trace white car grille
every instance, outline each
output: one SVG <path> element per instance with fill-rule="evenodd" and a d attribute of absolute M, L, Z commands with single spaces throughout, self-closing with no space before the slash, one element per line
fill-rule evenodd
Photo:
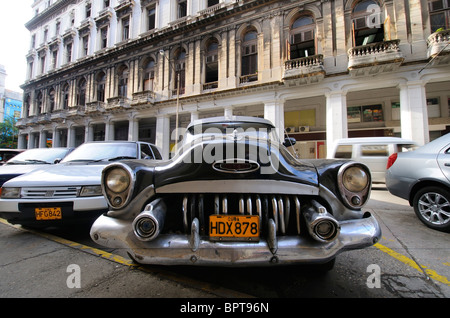
<path fill-rule="evenodd" d="M 72 198 L 77 197 L 78 193 L 79 193 L 80 187 L 49 187 L 47 188 L 23 188 L 22 190 L 21 197 L 27 199 L 43 199 Z"/>

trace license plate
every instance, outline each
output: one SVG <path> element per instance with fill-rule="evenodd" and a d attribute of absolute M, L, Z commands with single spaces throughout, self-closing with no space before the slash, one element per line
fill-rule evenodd
<path fill-rule="evenodd" d="M 209 219 L 209 231 L 210 239 L 214 240 L 251 241 L 259 241 L 259 216 L 255 215 L 250 216 L 248 215 L 220 215 L 212 214 Z"/>
<path fill-rule="evenodd" d="M 62 213 L 61 208 L 57 207 L 59 208 L 35 208 L 35 214 L 36 220 L 58 220 L 62 219 Z"/>

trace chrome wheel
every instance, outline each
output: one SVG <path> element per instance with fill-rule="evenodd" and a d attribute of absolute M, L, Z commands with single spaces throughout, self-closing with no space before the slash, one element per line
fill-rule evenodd
<path fill-rule="evenodd" d="M 417 215 L 422 222 L 433 229 L 444 230 L 446 231 L 450 230 L 450 194 L 445 190 L 435 187 L 430 187 L 421 190 L 416 195 L 414 199 L 414 208 Z"/>

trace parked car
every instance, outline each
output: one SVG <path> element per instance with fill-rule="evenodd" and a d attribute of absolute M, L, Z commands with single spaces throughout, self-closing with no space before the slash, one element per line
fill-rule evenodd
<path fill-rule="evenodd" d="M 35 227 L 44 227 L 91 221 L 108 210 L 106 201 L 102 193 L 100 185 L 101 170 L 110 162 L 127 158 L 144 159 L 160 159 L 161 155 L 156 147 L 152 144 L 140 142 L 113 141 L 111 142 L 91 142 L 82 144 L 62 160 L 60 164 L 45 168 L 38 169 L 10 180 L 3 185 L 0 200 L 0 216 L 14 224 L 20 224 Z"/>
<path fill-rule="evenodd" d="M 15 149 L 5 148 L 1 148 L 0 151 L 0 165 L 4 164 L 5 163 L 16 155 L 19 154 L 25 150 L 21 149 Z"/>
<path fill-rule="evenodd" d="M 279 141 L 272 122 L 259 118 L 234 116 L 199 120 L 189 125 L 177 153 L 169 161 L 153 162 L 130 160 L 110 164 L 103 169 L 101 184 L 109 205 L 109 212 L 99 217 L 91 227 L 91 237 L 96 243 L 108 247 L 124 248 L 137 263 L 171 265 L 184 264 L 230 266 L 239 266 L 302 263 L 320 263 L 331 268 L 336 255 L 343 251 L 371 246 L 380 238 L 381 232 L 376 219 L 362 208 L 369 198 L 371 183 L 369 169 L 361 163 L 333 160 L 297 161 Z"/>
<path fill-rule="evenodd" d="M 351 138 L 341 139 L 336 142 L 332 156 L 333 158 L 346 159 L 351 159 L 366 164 L 371 171 L 373 183 L 385 183 L 385 177 L 387 161 L 389 156 L 395 153 L 410 151 L 418 147 L 415 141 L 394 137 L 364 137 L 362 138 Z"/>
<path fill-rule="evenodd" d="M 74 149 L 72 148 L 37 148 L 35 149 L 31 149 L 24 151 L 7 161 L 4 165 L 0 166 L 0 187 L 7 181 L 13 178 L 44 166 L 52 165 L 59 162 Z"/>
<path fill-rule="evenodd" d="M 423 146 L 412 152 L 395 154 L 391 155 L 388 162 L 386 176 L 386 185 L 389 192 L 396 196 L 400 197 L 409 201 L 420 221 L 430 228 L 446 232 L 450 232 L 450 134 L 447 134 Z"/>

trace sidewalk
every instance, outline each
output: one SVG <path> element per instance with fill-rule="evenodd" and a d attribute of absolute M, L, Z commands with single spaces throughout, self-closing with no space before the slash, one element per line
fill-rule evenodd
<path fill-rule="evenodd" d="M 161 298 L 196 298 L 247 297 L 225 289 L 212 287 L 207 284 L 181 277 L 175 277 L 170 272 L 158 267 L 142 267 L 134 265 L 127 259 L 93 248 L 59 238 L 48 234 L 31 231 L 10 225 L 4 220 L 0 218 L 0 298 L 19 298 L 23 297 L 38 298 L 110 298 L 144 297 Z"/>

